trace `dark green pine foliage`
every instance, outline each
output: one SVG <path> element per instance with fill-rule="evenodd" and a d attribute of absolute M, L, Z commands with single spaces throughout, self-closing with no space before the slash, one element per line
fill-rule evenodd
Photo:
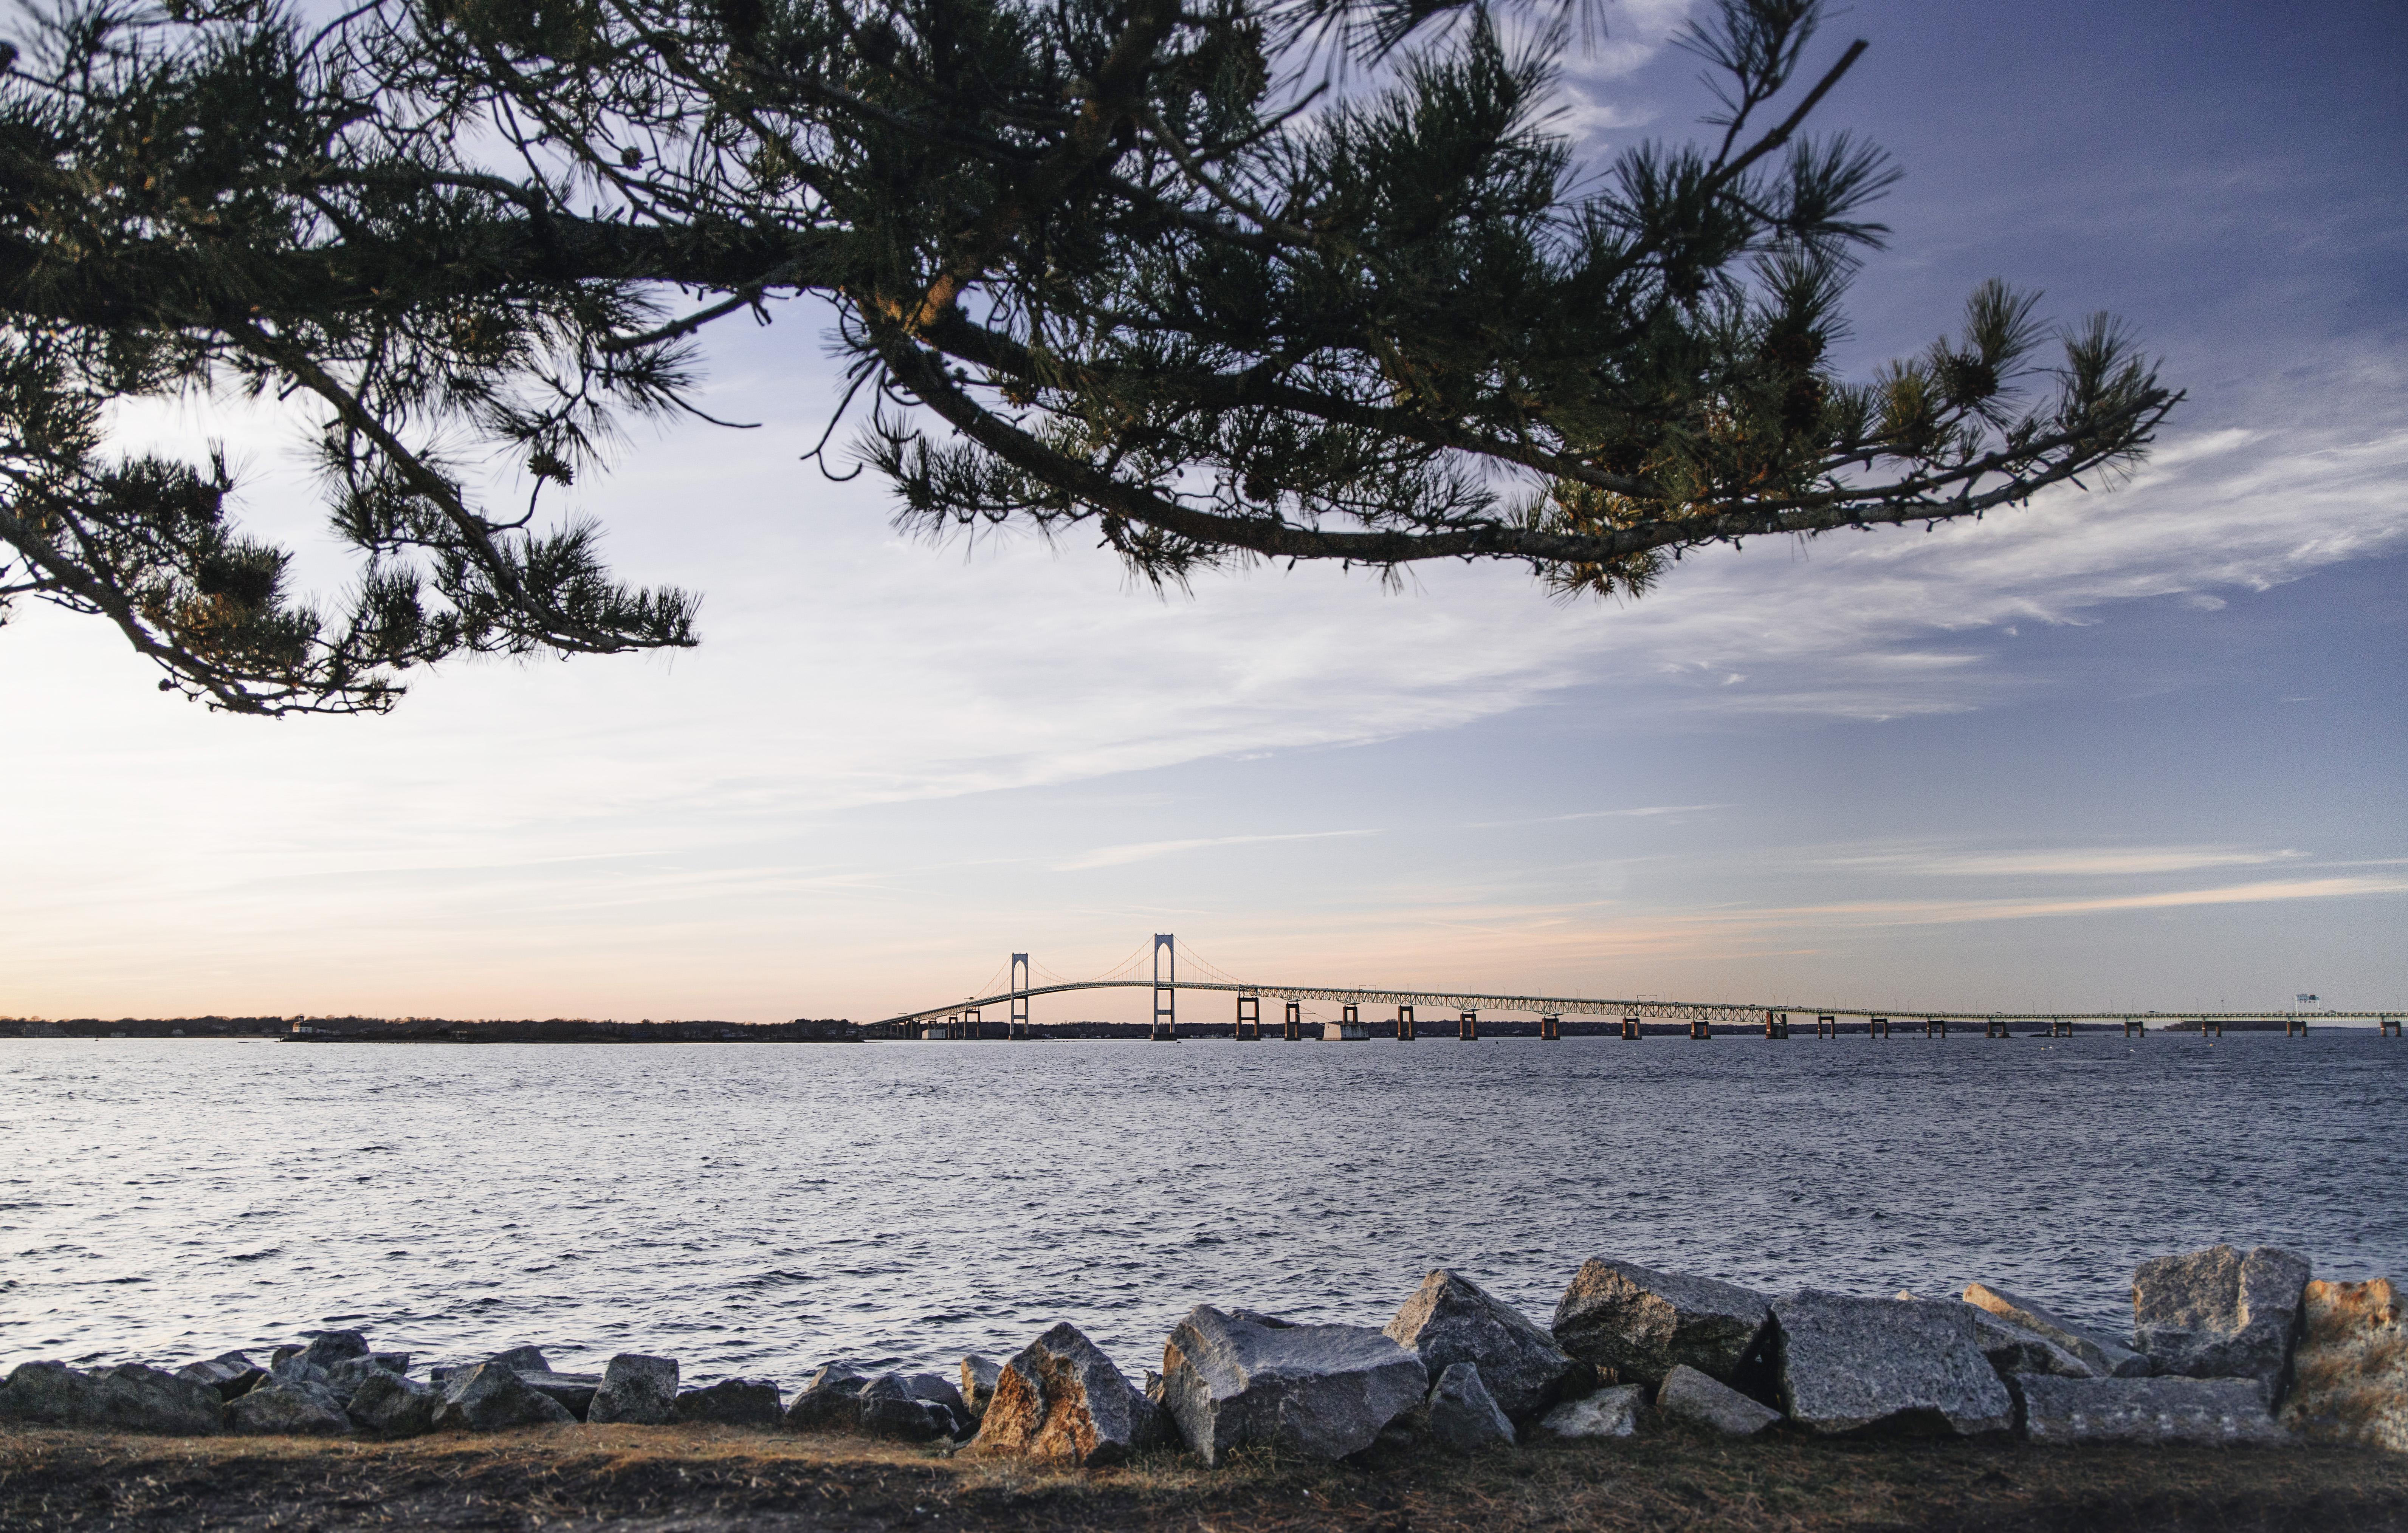
<path fill-rule="evenodd" d="M 1096 537 L 1157 583 L 1237 559 L 1518 560 L 1560 593 L 1643 592 L 1670 553 L 1723 540 L 1971 515 L 2137 459 L 2174 400 L 2110 318 L 2053 330 L 2003 284 L 1976 291 L 1956 335 L 1857 383 L 1830 367 L 1846 286 L 1882 231 L 1864 213 L 1893 175 L 1877 150 L 1800 125 L 1864 47 L 1816 49 L 1814 0 L 1728 0 L 1685 40 L 1723 86 L 1708 135 L 1587 166 L 1546 126 L 1569 25 L 1448 0 L 382 0 L 345 9 L 201 0 L 77 0 L 26 14 L 0 102 L 0 602 L 27 595 L 108 617 L 183 691 L 248 712 L 384 709 L 403 670 L 466 652 L 606 652 L 693 642 L 691 596 L 619 585 L 597 560 L 594 528 L 552 508 L 612 451 L 620 420 L 688 410 L 701 334 L 810 294 L 851 364 L 848 392 L 813 408 L 854 422 L 856 456 L 892 480 L 904 523 L 937 534 L 1011 524 Z M 112 454 L 104 427 L 111 402 L 190 394 L 274 395 L 310 411 L 333 522 L 360 562 L 340 607 L 310 607 L 287 591 L 287 554 L 235 529 L 225 468 Z"/>

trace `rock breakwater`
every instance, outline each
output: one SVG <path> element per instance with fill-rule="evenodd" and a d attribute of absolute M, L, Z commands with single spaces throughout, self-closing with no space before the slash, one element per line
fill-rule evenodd
<path fill-rule="evenodd" d="M 1740 1438 L 1775 1430 L 1817 1436 L 2023 1436 L 2037 1443 L 2118 1440 L 2275 1443 L 2307 1438 L 2408 1450 L 2408 1337 L 2393 1282 L 2315 1282 L 2305 1259 L 2277 1249 L 2220 1246 L 2144 1262 L 2133 1279 L 2131 1343 L 2092 1334 L 1984 1282 L 1958 1299 L 1879 1298 L 1806 1291 L 1774 1298 L 1727 1282 L 1598 1257 L 1573 1275 L 1550 1326 L 1543 1328 L 1457 1271 L 1433 1271 L 1385 1327 L 1297 1324 L 1274 1315 L 1198 1305 L 1166 1339 L 1162 1369 L 1135 1384 L 1073 1325 L 1056 1325 L 1004 1363 L 966 1356 L 954 1380 L 828 1362 L 789 1398 L 773 1380 L 735 1378 L 685 1386 L 673 1358 L 623 1353 L 595 1374 L 557 1373 L 540 1348 L 523 1346 L 413 1373 L 409 1354 L 374 1351 L 360 1330 L 329 1330 L 274 1351 L 265 1365 L 237 1351 L 165 1369 L 136 1361 L 88 1370 L 44 1359 L 18 1364 L 0 1385 L 0 1418 L 150 1433 L 405 1436 L 621 1422 L 847 1431 L 1071 1466 L 1105 1466 L 1149 1448 L 1182 1443 L 1210 1466 L 1252 1444 L 1333 1461 L 1374 1449 L 1464 1454 L 1502 1451 L 1530 1437 L 1628 1437 L 1658 1419 Z"/>

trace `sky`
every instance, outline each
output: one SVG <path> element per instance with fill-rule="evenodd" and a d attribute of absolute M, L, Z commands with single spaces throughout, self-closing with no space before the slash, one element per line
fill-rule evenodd
<path fill-rule="evenodd" d="M 2275 1009 L 2308 992 L 2335 1009 L 2408 1008 L 2408 103 L 2396 87 L 2408 18 L 2396 5 L 1929 6 L 1867 0 L 1834 20 L 1818 57 L 1861 35 L 1873 46 L 1818 116 L 1890 147 L 1907 176 L 1877 213 L 1894 231 L 1856 288 L 1845 365 L 1858 371 L 1929 340 L 1987 276 L 2039 288 L 2057 319 L 2110 308 L 2133 322 L 2189 398 L 2132 480 L 1971 523 L 1698 553 L 1638 603 L 1558 605 L 1517 571 L 1433 566 L 1396 589 L 1333 568 L 1240 570 L 1162 599 L 1095 550 L 1019 540 L 939 548 L 897 536 L 873 480 L 835 486 L 801 462 L 832 396 L 819 334 L 805 313 L 713 337 L 709 408 L 765 425 L 646 434 L 583 496 L 624 577 L 701 590 L 703 646 L 681 654 L 444 666 L 383 719 L 255 721 L 173 699 L 105 624 L 28 608 L 0 630 L 7 803 L 0 889 L 0 1016 L 322 1014 L 868 1020 L 980 993 L 1015 950 L 1068 979 L 1101 974 L 1165 931 L 1198 958 L 1250 981 L 1883 1009 Z M 1662 45 L 1684 7 L 1651 0 L 1606 7 L 1606 41 L 1575 62 L 1564 115 L 1594 160 L 1640 138 L 1686 136 L 1707 106 L 1692 60 Z M 340 580 L 284 422 L 190 404 L 123 415 L 127 445 L 222 437 L 250 472 L 249 521 L 304 546 L 304 573 Z M 1138 1017 L 1140 992 L 1039 1000 L 1039 1021 Z"/>

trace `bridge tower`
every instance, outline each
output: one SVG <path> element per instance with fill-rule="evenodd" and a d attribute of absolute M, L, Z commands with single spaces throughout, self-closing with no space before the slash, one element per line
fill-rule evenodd
<path fill-rule="evenodd" d="M 1010 982 L 1011 994 L 1006 1038 L 1011 1040 L 1025 1040 L 1031 1038 L 1029 1003 L 1030 971 L 1029 954 L 1013 953 L 1010 956 Z"/>
<path fill-rule="evenodd" d="M 1157 1041 L 1176 1041 L 1175 935 L 1156 933 L 1154 938 L 1154 1007 L 1150 1039 Z"/>
<path fill-rule="evenodd" d="M 1259 996 L 1240 994 L 1237 998 L 1235 1024 L 1233 1030 L 1233 1038 L 1241 1040 L 1261 1040 L 1260 999 Z"/>

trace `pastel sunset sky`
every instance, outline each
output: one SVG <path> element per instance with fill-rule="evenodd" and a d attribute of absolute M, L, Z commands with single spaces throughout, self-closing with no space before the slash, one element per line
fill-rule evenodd
<path fill-rule="evenodd" d="M 0 1014 L 58 1017 L 226 1013 L 866 1020 L 968 994 L 1015 949 L 1072 978 L 1109 968 L 1159 930 L 1250 980 L 1885 1008 L 2279 1007 L 2302 991 L 2346 1009 L 2408 1004 L 2408 12 L 2393 3 L 1948 6 L 1861 0 L 1816 46 L 1874 45 L 1818 118 L 1885 143 L 1907 174 L 1877 213 L 1894 231 L 1856 290 L 1852 368 L 1923 345 L 1987 276 L 2040 288 L 2059 320 L 2106 308 L 2132 320 L 2189 398 L 2141 474 L 1981 522 L 1695 554 L 1639 603 L 1556 605 L 1518 570 L 1426 567 L 1392 591 L 1358 572 L 1256 566 L 1157 598 L 1094 549 L 1009 540 L 938 548 L 896 537 L 874 479 L 837 485 L 802 462 L 834 397 L 813 310 L 720 327 L 708 408 L 763 427 L 646 433 L 581 496 L 625 577 L 702 590 L 704 645 L 677 656 L 446 666 L 383 719 L 231 719 L 157 693 L 147 666 L 103 623 L 25 608 L 0 633 L 10 799 L 0 894 Z M 1609 5 L 1605 43 L 1576 60 L 1565 117 L 1596 160 L 1637 137 L 1685 136 L 1707 105 L 1691 58 L 1665 47 L 1682 5 Z M 311 551 L 310 579 L 339 580 L 289 421 L 195 405 L 123 417 L 126 442 L 222 436 L 249 470 L 248 518 Z M 1040 1002 L 1038 1019 L 1137 1016 L 1141 996 Z"/>

